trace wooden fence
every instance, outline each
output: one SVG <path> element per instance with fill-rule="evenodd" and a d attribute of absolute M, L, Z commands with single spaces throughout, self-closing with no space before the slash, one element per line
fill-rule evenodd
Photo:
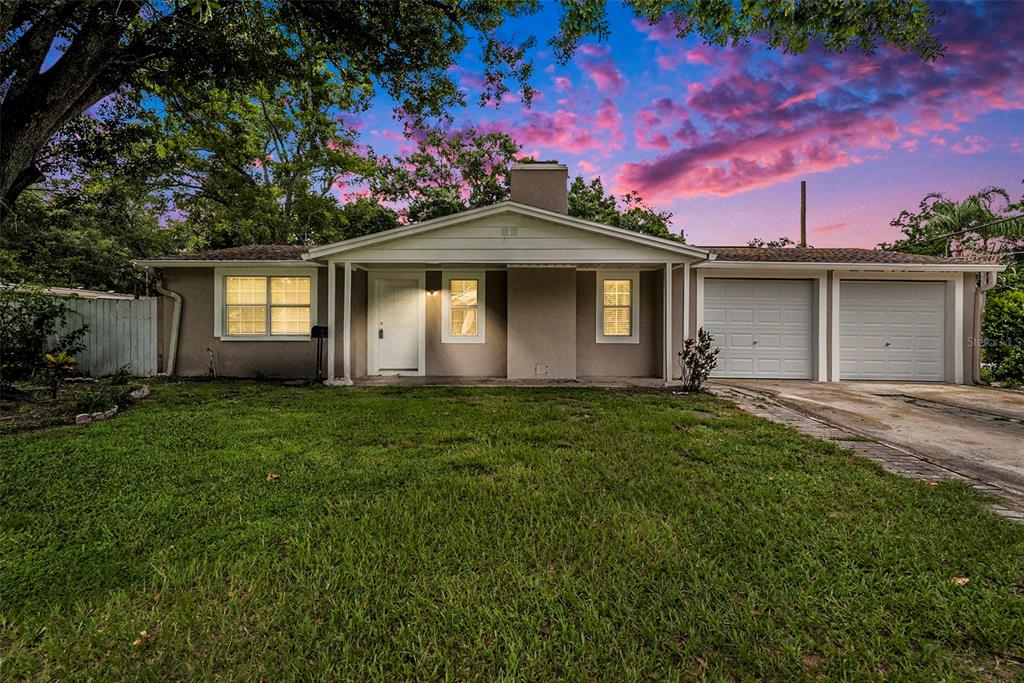
<path fill-rule="evenodd" d="M 68 310 L 66 327 L 58 330 L 58 334 L 86 325 L 88 329 L 83 339 L 85 350 L 75 355 L 81 371 L 92 376 L 102 376 L 111 374 L 124 366 L 132 376 L 149 377 L 157 374 L 157 297 L 136 299 L 66 299 Z"/>

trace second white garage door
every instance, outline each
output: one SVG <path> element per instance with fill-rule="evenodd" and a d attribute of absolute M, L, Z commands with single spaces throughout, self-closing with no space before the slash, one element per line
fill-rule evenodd
<path fill-rule="evenodd" d="M 726 378 L 779 378 L 812 379 L 814 352 L 812 329 L 813 282 L 808 280 L 704 279 L 704 328 L 713 335 L 720 350 L 718 366 L 711 376 Z"/>
<path fill-rule="evenodd" d="M 842 281 L 840 285 L 840 379 L 942 381 L 944 377 L 945 284 L 941 282 L 864 282 Z"/>

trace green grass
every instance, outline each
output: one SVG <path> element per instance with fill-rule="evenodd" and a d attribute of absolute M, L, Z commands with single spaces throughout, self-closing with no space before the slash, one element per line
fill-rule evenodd
<path fill-rule="evenodd" d="M 1024 676 L 1024 528 L 991 515 L 968 488 L 897 479 L 835 445 L 809 439 L 707 397 L 679 397 L 659 392 L 567 389 L 371 388 L 351 389 L 218 382 L 157 384 L 153 396 L 111 421 L 0 437 L 0 678 L 289 679 L 557 679 L 828 678 L 997 679 Z"/>

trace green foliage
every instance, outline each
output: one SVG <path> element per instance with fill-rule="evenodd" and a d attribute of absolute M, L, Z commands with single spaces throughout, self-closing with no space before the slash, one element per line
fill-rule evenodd
<path fill-rule="evenodd" d="M 982 359 L 985 363 L 992 365 L 993 378 L 1001 382 L 1015 385 L 1024 383 L 1024 317 L 1024 290 L 1005 290 L 989 293 L 986 298 L 982 327 L 983 340 Z"/>
<path fill-rule="evenodd" d="M 1024 345 L 1018 345 L 1009 349 L 1007 353 L 1000 363 L 993 368 L 992 373 L 993 380 L 1000 382 L 1004 386 L 1012 388 L 1017 388 L 1024 387 Z"/>
<path fill-rule="evenodd" d="M 990 187 L 969 196 L 962 202 L 957 202 L 940 193 L 930 193 L 920 202 L 917 213 L 904 210 L 889 224 L 900 229 L 904 237 L 892 243 L 879 243 L 881 249 L 938 256 L 967 256 L 998 257 L 1000 253 L 1012 253 L 1024 250 L 1024 217 L 1016 218 L 1024 208 L 1024 197 L 1019 203 L 1012 202 L 1008 192 L 1002 188 Z M 996 225 L 987 225 L 999 219 L 1008 219 Z"/>
<path fill-rule="evenodd" d="M 44 354 L 42 359 L 46 374 L 48 378 L 51 389 L 51 398 L 56 399 L 60 385 L 66 377 L 76 372 L 78 368 L 78 361 L 70 354 L 63 350 L 58 352 Z"/>
<path fill-rule="evenodd" d="M 146 190 L 139 191 L 120 179 L 96 174 L 81 181 L 59 180 L 52 183 L 48 193 L 32 191 L 22 195 L 0 231 L 0 282 L 29 282 L 41 285 L 79 287 L 104 291 L 146 292 L 145 272 L 133 265 L 133 259 L 176 251 L 173 235 L 159 224 L 160 207 Z"/>
<path fill-rule="evenodd" d="M 0 380 L 8 381 L 27 377 L 43 365 L 41 354 L 46 350 L 47 338 L 58 330 L 68 326 L 68 309 L 63 300 L 32 288 L 7 285 L 0 288 Z M 74 354 L 85 348 L 82 339 L 86 330 L 85 326 L 62 332 L 48 353 L 61 353 Z"/>
<path fill-rule="evenodd" d="M 94 384 L 83 385 L 77 388 L 74 398 L 73 413 L 92 413 L 107 410 L 115 406 L 122 408 L 132 403 L 131 392 L 137 389 L 139 385 L 131 384 L 118 384 L 98 382 Z"/>
<path fill-rule="evenodd" d="M 350 220 L 342 215 L 337 195 L 345 186 L 346 181 L 373 168 L 370 162 L 355 152 L 353 131 L 346 127 L 340 112 L 364 107 L 363 98 L 337 79 L 322 61 L 309 63 L 294 81 L 273 87 L 261 83 L 244 90 L 209 89 L 205 90 L 163 88 L 159 92 L 168 105 L 162 114 L 148 116 L 152 140 L 168 162 L 165 174 L 180 218 L 174 225 L 190 250 L 258 243 L 283 244 L 323 244 L 345 233 Z"/>
<path fill-rule="evenodd" d="M 588 184 L 578 175 L 571 183 L 568 197 L 569 215 L 579 218 L 659 237 L 684 242 L 685 238 L 682 232 L 677 234 L 670 231 L 672 213 L 653 209 L 636 192 L 629 192 L 619 197 L 612 194 L 606 194 L 601 179 L 597 177 Z"/>
<path fill-rule="evenodd" d="M 769 47 L 781 49 L 788 53 L 804 52 L 812 42 L 820 42 L 827 51 L 841 52 L 853 47 L 865 54 L 873 54 L 880 44 L 892 44 L 904 50 L 913 50 L 926 59 L 933 59 L 943 54 L 943 48 L 931 34 L 934 21 L 929 4 L 924 0 L 901 0 L 886 2 L 867 0 L 803 0 L 798 3 L 791 0 L 753 0 L 739 3 L 719 0 L 625 0 L 636 17 L 653 24 L 663 20 L 670 21 L 679 39 L 695 33 L 708 43 L 721 46 L 742 43 L 754 38 L 762 38 Z M 551 40 L 556 56 L 564 63 L 570 59 L 580 41 L 589 36 L 604 40 L 611 34 L 604 0 L 578 0 L 564 5 L 559 34 Z"/>
<path fill-rule="evenodd" d="M 450 132 L 433 129 L 422 133 L 418 139 L 416 151 L 404 157 L 376 159 L 377 171 L 368 178 L 372 194 L 382 200 L 406 204 L 405 219 L 411 222 L 419 222 L 495 203 L 509 197 L 509 169 L 518 156 L 520 148 L 508 135 L 501 133 L 482 133 L 474 129 Z"/>
<path fill-rule="evenodd" d="M 986 298 L 982 331 L 985 341 L 985 358 L 987 362 L 1000 363 L 1007 355 L 1012 347 L 1024 347 L 1024 290 L 1020 291 L 1007 290 L 988 294 Z"/>

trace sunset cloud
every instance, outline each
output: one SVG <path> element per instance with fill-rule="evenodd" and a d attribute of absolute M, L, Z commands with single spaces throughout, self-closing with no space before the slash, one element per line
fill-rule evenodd
<path fill-rule="evenodd" d="M 615 64 L 608 46 L 601 46 L 590 44 L 586 44 L 579 47 L 580 57 L 578 61 L 579 68 L 587 75 L 600 92 L 617 95 L 621 93 L 625 85 L 625 81 L 622 74 Z"/>
<path fill-rule="evenodd" d="M 912 151 L 922 136 L 961 155 L 986 152 L 991 144 L 981 135 L 968 135 L 950 144 L 945 136 L 991 110 L 1024 109 L 1024 31 L 1021 23 L 1002 16 L 1010 7 L 987 8 L 983 20 L 962 15 L 943 25 L 976 26 L 971 38 L 960 32 L 948 42 L 948 56 L 932 63 L 886 48 L 873 58 L 859 54 L 831 55 L 813 48 L 803 55 L 766 56 L 761 52 L 744 48 L 719 50 L 725 57 L 712 65 L 710 78 L 676 99 L 666 99 L 659 107 L 643 107 L 634 118 L 634 137 L 637 150 L 657 150 L 655 157 L 622 163 L 614 185 L 620 190 L 636 189 L 649 198 L 722 196 L 768 186 L 803 175 L 857 164 L 895 146 Z M 648 38 L 665 44 L 671 32 L 659 24 L 648 29 Z M 989 35 L 1001 35 L 1011 49 L 991 50 Z M 974 14 L 977 8 L 958 6 L 950 9 L 951 14 Z"/>

